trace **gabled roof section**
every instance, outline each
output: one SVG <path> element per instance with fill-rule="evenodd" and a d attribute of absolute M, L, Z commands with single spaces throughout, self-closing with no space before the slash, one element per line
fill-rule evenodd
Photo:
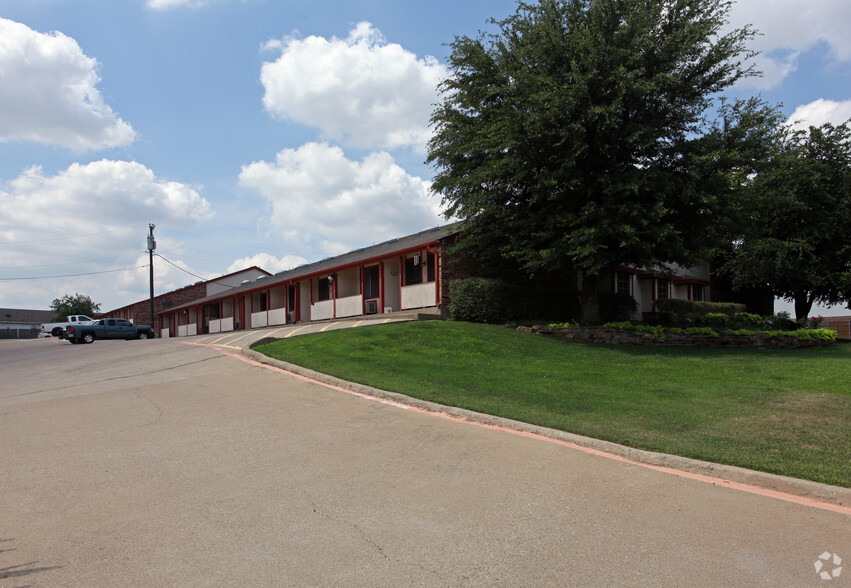
<path fill-rule="evenodd" d="M 239 275 L 244 272 L 255 270 L 264 274 L 268 277 L 274 275 L 258 266 L 252 266 L 228 274 L 207 280 L 203 280 L 158 295 L 154 297 L 155 301 L 168 297 L 180 292 L 201 284 L 205 285 L 213 283 L 217 283 L 228 288 L 235 286 L 231 284 L 221 284 L 222 281 Z M 106 312 L 97 314 L 108 314 L 130 308 L 143 303 L 148 303 L 149 299 L 143 299 L 126 305 L 112 309 Z"/>

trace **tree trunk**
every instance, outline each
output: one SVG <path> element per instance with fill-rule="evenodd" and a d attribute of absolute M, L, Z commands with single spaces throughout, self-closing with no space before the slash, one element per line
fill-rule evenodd
<path fill-rule="evenodd" d="M 583 323 L 590 324 L 599 324 L 600 320 L 600 310 L 598 284 L 599 280 L 599 276 L 591 276 L 581 273 L 579 277 L 579 288 L 581 299 L 581 319 Z"/>
<path fill-rule="evenodd" d="M 796 320 L 799 323 L 803 323 L 808 319 L 810 311 L 813 305 L 813 301 L 806 291 L 795 292 L 794 301 L 794 305 Z"/>

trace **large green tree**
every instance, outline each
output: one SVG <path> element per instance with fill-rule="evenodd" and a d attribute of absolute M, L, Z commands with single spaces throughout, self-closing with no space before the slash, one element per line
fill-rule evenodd
<path fill-rule="evenodd" d="M 851 302 L 851 131 L 850 122 L 836 126 L 829 124 L 798 131 L 782 128 L 776 133 L 776 145 L 760 171 L 752 176 L 745 188 L 741 203 L 738 236 L 732 244 L 729 261 L 721 269 L 729 274 L 735 287 L 769 287 L 775 295 L 794 302 L 796 317 L 799 321 L 807 318 L 814 303 L 837 304 Z"/>
<path fill-rule="evenodd" d="M 76 293 L 74 296 L 67 294 L 55 300 L 51 303 L 50 308 L 54 315 L 54 320 L 63 322 L 68 315 L 84 315 L 92 317 L 99 312 L 101 304 L 93 302 L 89 296 Z"/>
<path fill-rule="evenodd" d="M 743 64 L 750 55 L 745 45 L 754 33 L 749 27 L 722 34 L 732 2 L 721 0 L 542 0 L 535 4 L 520 3 L 515 14 L 495 24 L 499 32 L 474 38 L 459 37 L 451 44 L 450 75 L 442 85 L 443 95 L 431 118 L 435 134 L 429 145 L 428 161 L 436 166 L 434 189 L 443 195 L 446 216 L 467 219 L 461 243 L 468 251 L 490 253 L 519 264 L 526 272 L 577 270 L 590 279 L 621 263 L 645 266 L 663 262 L 691 264 L 707 254 L 719 237 L 713 214 L 722 203 L 713 188 L 718 176 L 718 165 L 706 165 L 703 119 L 718 93 L 753 71 Z"/>

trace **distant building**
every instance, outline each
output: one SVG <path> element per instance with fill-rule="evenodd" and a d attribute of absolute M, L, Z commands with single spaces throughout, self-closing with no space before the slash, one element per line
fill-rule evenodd
<path fill-rule="evenodd" d="M 48 310 L 5 309 L 0 309 L 0 339 L 30 339 L 37 338 L 39 333 L 41 324 L 51 322 L 53 322 L 53 312 Z"/>

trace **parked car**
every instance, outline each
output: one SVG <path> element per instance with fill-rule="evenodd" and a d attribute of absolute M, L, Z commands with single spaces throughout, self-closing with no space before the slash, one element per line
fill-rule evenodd
<path fill-rule="evenodd" d="M 144 339 L 153 338 L 154 334 L 152 328 L 148 326 L 137 326 L 125 319 L 115 319 L 110 318 L 94 320 L 86 324 L 77 324 L 67 327 L 64 332 L 64 337 L 73 344 L 84 343 L 91 343 L 96 339 Z"/>
<path fill-rule="evenodd" d="M 85 315 L 69 315 L 64 322 L 51 323 L 41 324 L 40 334 L 43 336 L 53 336 L 62 339 L 64 336 L 64 330 L 70 326 L 92 322 L 94 319 Z"/>

